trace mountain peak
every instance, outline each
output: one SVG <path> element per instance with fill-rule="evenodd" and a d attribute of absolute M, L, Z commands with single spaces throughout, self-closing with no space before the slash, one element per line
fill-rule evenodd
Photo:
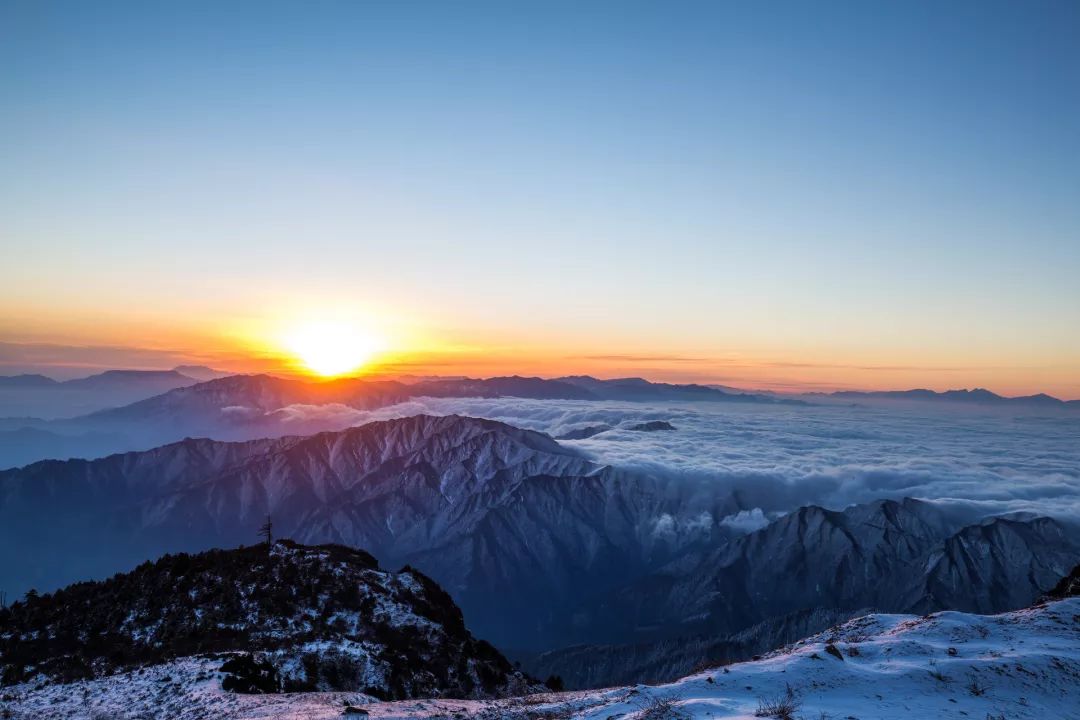
<path fill-rule="evenodd" d="M 181 365 L 173 368 L 173 371 L 201 382 L 227 376 L 233 374 L 229 372 L 215 369 L 204 365 Z"/>

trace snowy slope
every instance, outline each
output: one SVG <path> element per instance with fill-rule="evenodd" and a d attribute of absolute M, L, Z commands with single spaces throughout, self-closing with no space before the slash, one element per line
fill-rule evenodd
<path fill-rule="evenodd" d="M 663 718 L 753 718 L 764 702 L 794 700 L 794 717 L 848 719 L 1007 718 L 1011 720 L 1080 718 L 1080 597 L 995 616 L 945 612 L 927 616 L 867 615 L 754 661 L 711 670 L 666 685 L 623 687 L 599 691 L 541 695 L 498 701 L 426 700 L 363 704 L 371 718 L 424 718 L 445 717 L 656 720 Z M 342 717 L 344 706 L 367 701 L 357 694 L 319 693 L 267 696 L 239 696 L 222 692 L 215 668 L 219 661 L 185 659 L 139 673 L 121 675 L 102 680 L 36 688 L 29 684 L 6 688 L 2 706 L 15 718 L 88 718 L 105 713 L 114 718 L 167 717 L 177 720 L 211 717 L 228 720 L 291 718 L 302 720 Z"/>

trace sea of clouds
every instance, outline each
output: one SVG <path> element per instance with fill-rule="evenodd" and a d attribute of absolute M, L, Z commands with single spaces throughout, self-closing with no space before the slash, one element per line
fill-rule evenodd
<path fill-rule="evenodd" d="M 765 523 L 768 518 L 812 502 L 836 509 L 881 498 L 917 497 L 980 516 L 1016 512 L 1030 512 L 1080 520 L 1080 417 L 950 410 L 916 407 L 742 405 L 719 403 L 643 403 L 501 399 L 423 398 L 370 411 L 359 411 L 345 406 L 291 407 L 276 411 L 282 424 L 348 427 L 370 421 L 419 414 L 458 414 L 492 419 L 558 436 L 586 426 L 609 425 L 614 429 L 587 439 L 560 441 L 602 463 L 676 480 L 698 492 L 735 492 L 746 511 L 725 520 L 735 529 L 750 530 Z M 640 432 L 628 427 L 651 420 L 666 420 L 675 431 Z"/>

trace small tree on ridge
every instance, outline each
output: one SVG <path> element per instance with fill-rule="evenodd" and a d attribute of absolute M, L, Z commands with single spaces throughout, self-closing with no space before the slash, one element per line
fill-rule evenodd
<path fill-rule="evenodd" d="M 259 536 L 264 538 L 265 542 L 268 547 L 272 545 L 272 522 L 270 516 L 268 515 L 263 525 L 259 528 L 258 533 Z"/>

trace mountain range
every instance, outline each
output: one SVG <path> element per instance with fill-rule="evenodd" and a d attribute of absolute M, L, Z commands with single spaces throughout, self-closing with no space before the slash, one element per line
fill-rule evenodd
<path fill-rule="evenodd" d="M 817 607 L 841 613 L 862 608 L 922 612 L 948 607 L 984 611 L 1006 610 L 1030 602 L 1071 568 L 1080 552 L 1076 528 L 1048 518 L 992 518 L 971 524 L 918 500 L 882 501 L 838 511 L 809 506 L 779 518 L 743 536 L 718 521 L 745 508 L 730 493 L 691 491 L 674 481 L 598 465 L 545 435 L 493 421 L 455 416 L 414 416 L 309 436 L 234 442 L 192 440 L 96 460 L 45 461 L 0 473 L 0 558 L 9 592 L 52 588 L 74 580 L 103 576 L 168 551 L 190 551 L 248 543 L 268 514 L 282 535 L 304 543 L 332 542 L 368 549 L 392 565 L 409 564 L 434 577 L 459 602 L 474 632 L 509 651 L 533 651 L 574 644 L 649 643 L 690 635 L 727 636 L 758 624 Z"/>

